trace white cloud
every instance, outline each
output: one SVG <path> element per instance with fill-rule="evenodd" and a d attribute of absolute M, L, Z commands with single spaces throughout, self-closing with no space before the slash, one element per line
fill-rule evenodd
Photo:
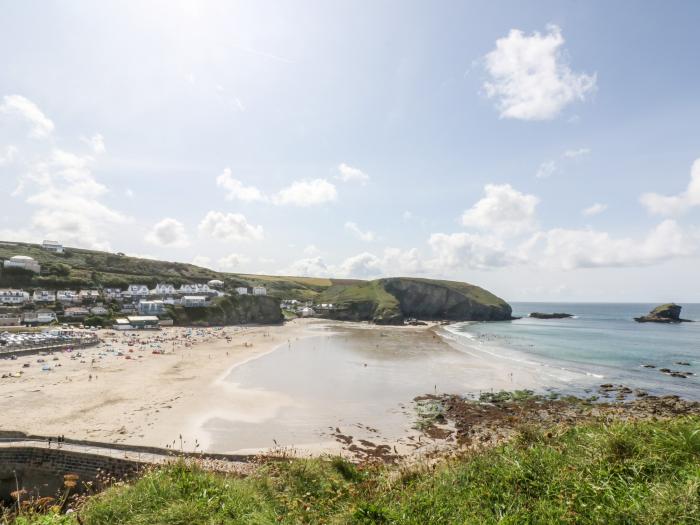
<path fill-rule="evenodd" d="M 605 204 L 599 203 L 595 203 L 581 211 L 584 216 L 592 216 L 597 215 L 607 210 L 608 206 Z"/>
<path fill-rule="evenodd" d="M 171 218 L 165 218 L 155 224 L 145 238 L 148 243 L 164 247 L 185 247 L 189 245 L 189 240 L 183 224 L 178 220 Z"/>
<path fill-rule="evenodd" d="M 324 179 L 315 179 L 311 180 L 302 180 L 293 182 L 290 186 L 279 191 L 273 198 L 274 203 L 280 205 L 292 205 L 304 207 L 328 202 L 335 201 L 337 197 L 337 191 L 335 185 Z"/>
<path fill-rule="evenodd" d="M 550 25 L 547 34 L 536 32 L 529 36 L 516 29 L 512 29 L 507 36 L 496 41 L 496 48 L 484 56 L 486 69 L 491 78 L 484 85 L 487 96 L 496 99 L 501 118 L 512 118 L 526 120 L 548 120 L 557 117 L 564 107 L 577 100 L 584 100 L 586 94 L 594 90 L 596 85 L 596 75 L 574 73 L 566 62 L 562 49 L 564 42 L 560 27 Z"/>
<path fill-rule="evenodd" d="M 640 197 L 640 201 L 647 209 L 650 213 L 665 216 L 681 214 L 696 206 L 700 206 L 700 157 L 694 161 L 691 170 L 691 179 L 685 191 L 679 194 L 671 196 L 667 196 L 655 193 L 645 193 Z"/>
<path fill-rule="evenodd" d="M 491 269 L 510 265 L 515 262 L 514 258 L 509 254 L 502 240 L 495 236 L 464 233 L 447 234 L 443 233 L 433 233 L 430 237 L 428 242 L 433 252 L 433 258 L 429 263 L 429 267 L 444 271 L 452 271 L 465 268 L 474 269 Z"/>
<path fill-rule="evenodd" d="M 490 231 L 502 236 L 517 235 L 532 230 L 535 226 L 535 213 L 539 199 L 535 196 L 522 193 L 516 190 L 509 184 L 497 185 L 489 184 L 484 187 L 485 196 L 463 214 L 461 220 L 462 224 L 467 227 L 472 227 Z"/>
<path fill-rule="evenodd" d="M 54 123 L 40 110 L 38 106 L 28 99 L 20 95 L 7 95 L 3 97 L 3 102 L 0 106 L 0 113 L 12 115 L 17 115 L 28 121 L 32 126 L 30 136 L 34 138 L 45 138 L 53 132 L 54 128 Z"/>
<path fill-rule="evenodd" d="M 106 152 L 106 149 L 104 141 L 104 138 L 99 132 L 90 138 L 82 138 L 81 140 L 89 146 L 95 154 L 101 154 Z"/>
<path fill-rule="evenodd" d="M 568 270 L 580 268 L 609 267 L 633 267 L 646 266 L 680 257 L 686 257 L 697 253 L 698 238 L 683 231 L 675 221 L 667 220 L 658 225 L 642 239 L 622 238 L 613 238 L 608 233 L 591 230 L 581 230 L 555 229 L 535 234 L 521 249 L 531 264 Z"/>
<path fill-rule="evenodd" d="M 265 196 L 258 188 L 251 186 L 246 186 L 240 181 L 232 177 L 232 173 L 230 168 L 225 168 L 221 175 L 217 177 L 216 182 L 217 186 L 224 188 L 227 191 L 226 196 L 226 200 L 238 200 L 250 202 L 255 201 L 264 201 L 268 199 Z"/>
<path fill-rule="evenodd" d="M 26 202 L 37 208 L 31 219 L 31 228 L 42 236 L 58 239 L 65 244 L 71 243 L 76 246 L 110 250 L 109 242 L 105 240 L 115 226 L 127 223 L 130 219 L 102 203 L 101 199 L 108 193 L 108 188 L 96 180 L 90 169 L 92 159 L 55 148 L 29 167 L 28 171 L 19 179 L 18 195 L 29 189 Z"/>
<path fill-rule="evenodd" d="M 241 271 L 241 268 L 251 260 L 243 255 L 233 253 L 219 259 L 218 258 L 217 265 L 219 270 L 224 271 Z"/>
<path fill-rule="evenodd" d="M 563 152 L 562 157 L 572 159 L 581 157 L 590 154 L 591 150 L 588 148 L 580 148 L 578 149 L 570 149 Z"/>
<path fill-rule="evenodd" d="M 310 257 L 314 257 L 319 255 L 320 251 L 318 247 L 313 244 L 308 244 L 304 249 L 304 254 Z"/>
<path fill-rule="evenodd" d="M 374 232 L 370 231 L 362 231 L 356 223 L 349 221 L 345 223 L 345 229 L 350 232 L 354 235 L 359 239 L 365 242 L 371 242 L 375 240 L 375 236 Z"/>
<path fill-rule="evenodd" d="M 413 216 L 412 212 L 408 211 L 404 211 L 402 215 L 402 219 L 405 221 L 410 221 L 413 217 Z"/>
<path fill-rule="evenodd" d="M 329 269 L 322 258 L 319 256 L 314 257 L 304 258 L 296 261 L 286 268 L 279 271 L 279 275 L 300 276 L 323 277 L 329 276 Z"/>
<path fill-rule="evenodd" d="M 536 173 L 536 178 L 548 178 L 557 170 L 557 166 L 556 161 L 550 160 L 542 163 L 539 167 Z"/>
<path fill-rule="evenodd" d="M 244 215 L 236 213 L 226 213 L 213 211 L 209 211 L 199 225 L 199 233 L 223 241 L 241 241 L 262 240 L 264 236 L 263 226 L 250 225 Z"/>
<path fill-rule="evenodd" d="M 336 178 L 341 180 L 344 182 L 359 182 L 364 184 L 371 178 L 365 173 L 357 168 L 352 167 L 342 162 L 338 167 L 340 174 Z"/>
<path fill-rule="evenodd" d="M 15 146 L 10 145 L 4 148 L 4 152 L 0 152 L 0 166 L 11 164 L 15 160 L 18 150 Z"/>
<path fill-rule="evenodd" d="M 198 255 L 193 258 L 193 259 L 191 264 L 202 267 L 206 268 L 210 268 L 211 262 L 211 258 L 207 256 Z"/>

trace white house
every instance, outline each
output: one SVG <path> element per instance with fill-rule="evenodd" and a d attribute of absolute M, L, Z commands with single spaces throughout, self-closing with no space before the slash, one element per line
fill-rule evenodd
<path fill-rule="evenodd" d="M 70 307 L 65 309 L 65 316 L 71 318 L 80 318 L 89 315 L 89 311 L 83 307 Z"/>
<path fill-rule="evenodd" d="M 30 298 L 29 293 L 22 290 L 8 289 L 0 290 L 0 304 L 11 305 L 20 305 L 24 304 L 28 302 Z"/>
<path fill-rule="evenodd" d="M 161 314 L 165 312 L 165 306 L 163 300 L 140 300 L 138 304 L 138 313 L 141 315 L 156 315 Z"/>
<path fill-rule="evenodd" d="M 81 290 L 78 295 L 78 299 L 82 302 L 93 301 L 100 299 L 100 294 L 98 290 Z"/>
<path fill-rule="evenodd" d="M 4 268 L 20 268 L 31 271 L 36 273 L 40 273 L 40 265 L 32 257 L 20 255 L 12 256 L 9 260 L 4 261 Z"/>
<path fill-rule="evenodd" d="M 176 294 L 176 289 L 174 285 L 167 283 L 158 283 L 154 289 L 150 290 L 150 294 L 159 296 L 172 295 Z"/>
<path fill-rule="evenodd" d="M 35 312 L 26 312 L 23 316 L 23 324 L 48 324 L 57 321 L 57 317 L 54 311 L 43 309 Z"/>
<path fill-rule="evenodd" d="M 222 288 L 224 286 L 224 282 L 220 280 L 216 279 L 215 279 L 208 281 L 207 285 L 211 288 L 218 289 L 218 288 Z"/>
<path fill-rule="evenodd" d="M 203 295 L 214 294 L 214 291 L 206 284 L 192 283 L 194 284 L 184 284 L 180 286 L 178 292 L 183 295 Z"/>
<path fill-rule="evenodd" d="M 266 293 L 266 288 L 261 286 L 257 286 L 252 288 L 252 294 L 255 296 L 266 296 L 267 292 Z"/>
<path fill-rule="evenodd" d="M 103 294 L 106 299 L 113 300 L 118 300 L 122 298 L 122 290 L 118 288 L 106 288 L 103 290 Z"/>
<path fill-rule="evenodd" d="M 314 315 L 315 315 L 315 311 L 312 308 L 308 307 L 304 307 L 299 310 L 299 314 L 303 317 L 310 317 Z"/>
<path fill-rule="evenodd" d="M 185 308 L 192 307 L 202 307 L 207 306 L 207 298 L 203 296 L 184 296 L 181 302 L 182 306 L 187 307 Z"/>
<path fill-rule="evenodd" d="M 102 305 L 97 305 L 89 309 L 90 313 L 93 315 L 99 316 L 103 316 L 109 314 L 109 310 L 105 307 Z"/>
<path fill-rule="evenodd" d="M 43 290 L 35 290 L 32 297 L 34 303 L 51 303 L 55 302 L 56 298 L 55 293 L 49 291 Z"/>
<path fill-rule="evenodd" d="M 70 304 L 79 302 L 80 300 L 77 293 L 72 290 L 62 290 L 56 292 L 56 300 L 63 304 Z"/>
<path fill-rule="evenodd" d="M 55 241 L 48 240 L 44 240 L 42 246 L 43 249 L 54 253 L 64 253 L 64 249 L 63 245 Z"/>
<path fill-rule="evenodd" d="M 248 295 L 248 292 L 250 290 L 246 287 L 237 287 L 235 290 L 238 295 Z"/>
<path fill-rule="evenodd" d="M 128 288 L 125 294 L 135 298 L 144 297 L 148 297 L 149 293 L 149 290 L 147 286 L 142 284 L 131 284 Z"/>

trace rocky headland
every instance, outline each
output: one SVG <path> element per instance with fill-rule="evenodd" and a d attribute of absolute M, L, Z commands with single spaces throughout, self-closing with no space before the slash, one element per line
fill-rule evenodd
<path fill-rule="evenodd" d="M 657 323 L 670 323 L 693 322 L 686 319 L 682 319 L 680 315 L 682 308 L 681 306 L 674 303 L 668 303 L 656 307 L 647 315 L 635 318 L 635 321 L 642 323 L 652 322 Z"/>
<path fill-rule="evenodd" d="M 573 314 L 565 313 L 550 313 L 534 312 L 529 314 L 529 317 L 539 319 L 565 319 L 574 317 Z"/>

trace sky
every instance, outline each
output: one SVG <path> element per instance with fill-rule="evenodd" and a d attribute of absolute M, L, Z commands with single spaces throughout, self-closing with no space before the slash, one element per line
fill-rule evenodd
<path fill-rule="evenodd" d="M 476 283 L 511 301 L 700 301 L 697 273 L 700 264 L 700 41 L 697 37 L 700 2 L 572 1 L 346 1 L 247 2 L 181 1 L 116 2 L 0 0 L 0 138 L 0 240 L 38 242 L 48 238 L 72 246 L 196 264 L 229 272 L 364 278 L 417 275 Z"/>

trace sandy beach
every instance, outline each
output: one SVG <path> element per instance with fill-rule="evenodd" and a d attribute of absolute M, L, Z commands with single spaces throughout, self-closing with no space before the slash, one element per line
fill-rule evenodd
<path fill-rule="evenodd" d="M 166 328 L 160 331 L 119 333 L 108 330 L 100 331 L 101 344 L 97 347 L 71 352 L 59 352 L 45 356 L 24 356 L 14 360 L 0 360 L 0 375 L 23 371 L 20 378 L 6 377 L 0 381 L 0 428 L 42 435 L 62 435 L 77 439 L 155 446 L 173 446 L 177 449 L 232 452 L 210 440 L 205 424 L 215 419 L 254 424 L 274 421 L 281 406 L 294 405 L 294 401 L 285 399 L 284 394 L 266 389 L 240 387 L 225 380 L 232 370 L 275 350 L 290 347 L 310 337 L 327 337 L 336 329 L 344 332 L 344 339 L 366 341 L 361 334 L 367 333 L 386 346 L 413 344 L 448 350 L 451 344 L 435 334 L 434 327 L 388 327 L 300 319 L 277 326 L 206 328 Z M 505 388 L 510 389 L 536 385 L 537 377 L 530 371 L 518 369 L 515 378 L 512 370 L 483 356 L 463 354 L 469 366 L 469 385 L 472 390 Z M 339 440 L 328 437 L 318 450 L 331 448 Z M 44 365 L 50 365 L 51 371 L 41 370 Z M 312 452 L 313 443 L 305 443 Z M 404 399 L 407 407 L 412 399 Z M 263 424 L 258 431 L 266 431 Z"/>

